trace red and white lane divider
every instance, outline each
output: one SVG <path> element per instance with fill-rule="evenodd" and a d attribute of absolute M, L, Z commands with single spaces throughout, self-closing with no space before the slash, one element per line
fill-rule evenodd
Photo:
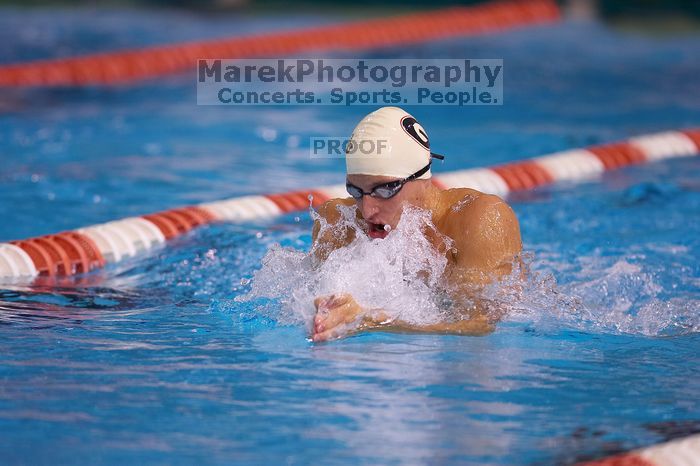
<path fill-rule="evenodd" d="M 143 216 L 129 218 L 61 233 L 0 244 L 0 279 L 29 278 L 39 275 L 52 276 L 67 276 L 81 274 L 130 257 L 159 245 L 198 226 L 218 221 L 242 222 L 270 218 L 292 212 L 306 210 L 310 204 L 317 207 L 329 199 L 347 196 L 344 185 L 338 185 L 278 194 L 247 196 L 175 209 Z M 672 131 L 637 137 L 625 141 L 560 152 L 527 160 L 490 167 L 464 170 L 433 176 L 434 184 L 443 189 L 467 187 L 502 196 L 511 192 L 527 190 L 554 182 L 581 180 L 594 177 L 605 171 L 631 165 L 678 157 L 692 156 L 700 153 L 700 129 Z"/>
<path fill-rule="evenodd" d="M 637 450 L 627 453 L 599 460 L 582 463 L 576 466 L 700 466 L 700 435 L 694 435 L 685 438 Z"/>
<path fill-rule="evenodd" d="M 131 82 L 194 69 L 198 59 L 211 58 L 252 58 L 281 56 L 312 51 L 316 53 L 327 50 L 364 50 L 373 48 L 412 44 L 436 40 L 494 32 L 521 26 L 557 21 L 561 16 L 555 0 L 506 0 L 489 2 L 480 5 L 428 11 L 388 18 L 381 18 L 285 32 L 185 43 L 60 59 L 44 60 L 0 66 L 0 86 L 88 86 Z"/>

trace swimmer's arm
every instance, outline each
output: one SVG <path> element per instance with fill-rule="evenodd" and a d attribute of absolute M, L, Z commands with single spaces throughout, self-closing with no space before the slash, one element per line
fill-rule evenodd
<path fill-rule="evenodd" d="M 502 280 L 513 273 L 514 267 L 520 271 L 520 278 L 524 273 L 520 257 L 522 243 L 518 220 L 511 207 L 496 195 L 482 195 L 471 206 L 468 212 L 459 212 L 451 226 L 450 236 L 454 239 L 453 247 L 457 252 L 454 263 L 449 266 L 444 275 L 446 289 L 451 297 L 453 313 L 464 316 L 466 322 L 483 322 L 491 326 L 500 319 L 506 310 L 502 300 L 484 300 L 482 288 L 497 281 L 499 289 L 506 292 L 518 287 L 518 280 Z"/>
<path fill-rule="evenodd" d="M 449 334 L 479 336 L 489 334 L 495 330 L 495 326 L 491 323 L 482 315 L 478 315 L 474 317 L 462 319 L 454 322 L 443 322 L 432 324 L 415 324 L 406 322 L 399 319 L 393 319 L 382 310 L 374 310 L 365 315 L 362 320 L 359 330 L 368 330 L 417 333 L 426 333 Z"/>
<path fill-rule="evenodd" d="M 492 325 L 500 319 L 506 310 L 502 301 L 496 300 L 484 300 L 482 289 L 493 282 L 499 282 L 497 286 L 504 291 L 518 286 L 518 280 L 502 280 L 513 273 L 514 267 L 523 274 L 520 259 L 522 243 L 518 220 L 511 207 L 496 195 L 482 195 L 465 211 L 458 212 L 450 226 L 449 236 L 454 239 L 453 248 L 456 253 L 454 262 L 449 265 L 444 275 L 446 289 L 451 297 L 453 313 L 462 315 L 466 318 L 465 322 L 486 322 Z"/>
<path fill-rule="evenodd" d="M 473 297 L 478 289 L 494 281 L 511 274 L 522 250 L 522 243 L 518 220 L 511 207 L 498 197 L 493 195 L 482 195 L 468 211 L 460 212 L 449 226 L 448 235 L 454 239 L 453 251 L 456 251 L 455 261 L 448 269 L 445 274 L 448 289 L 452 290 L 455 300 Z"/>
<path fill-rule="evenodd" d="M 382 309 L 363 309 L 350 294 L 341 294 L 316 298 L 315 303 L 317 311 L 313 324 L 313 341 L 318 342 L 341 338 L 353 334 L 365 331 L 380 331 L 469 335 L 484 335 L 492 332 L 496 328 L 482 314 L 476 315 L 453 322 L 444 322 L 432 324 L 413 324 L 390 316 Z"/>
<path fill-rule="evenodd" d="M 519 225 L 516 215 L 509 205 L 497 196 L 493 195 L 483 195 L 473 203 L 472 207 L 467 211 L 459 213 L 450 227 L 450 235 L 454 240 L 454 246 L 457 250 L 456 264 L 458 269 L 473 271 L 471 279 L 484 284 L 495 278 L 508 274 L 511 270 L 509 266 L 522 249 L 522 243 Z"/>

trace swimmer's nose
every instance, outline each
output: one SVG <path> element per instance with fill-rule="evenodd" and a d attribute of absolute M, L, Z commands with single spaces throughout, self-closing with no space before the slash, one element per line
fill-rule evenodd
<path fill-rule="evenodd" d="M 360 202 L 360 210 L 364 219 L 369 221 L 379 212 L 379 208 L 378 201 L 370 196 L 363 196 L 363 198 Z"/>

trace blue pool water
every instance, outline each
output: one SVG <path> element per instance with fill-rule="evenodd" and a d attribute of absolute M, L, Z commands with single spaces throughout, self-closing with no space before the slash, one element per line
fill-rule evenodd
<path fill-rule="evenodd" d="M 311 220 L 307 212 L 259 223 L 213 225 L 193 232 L 163 248 L 77 280 L 53 284 L 0 285 L 0 452 L 3 464 L 309 464 L 570 464 L 700 431 L 700 157 L 625 169 L 581 185 L 559 185 L 512 197 L 531 266 L 530 300 L 507 316 L 491 336 L 474 337 L 374 333 L 324 345 L 309 344 L 305 327 L 276 317 L 273 303 L 238 301 L 269 247 L 277 243 L 300 250 L 309 249 Z M 342 160 L 313 160 L 307 155 L 310 136 L 345 135 L 371 107 L 198 107 L 190 74 L 143 84 L 104 89 L 0 90 L 0 241 L 44 234 L 171 207 L 253 193 L 263 193 L 343 182 Z M 494 164 L 649 132 L 700 125 L 700 36 L 655 37 L 616 31 L 597 23 L 567 23 L 488 36 L 366 52 L 364 57 L 504 58 L 505 71 L 504 106 L 487 108 L 409 107 L 430 133 L 434 149 L 449 156 L 436 172 Z M 158 17 L 139 11 L 3 10 L 0 14 L 0 63 L 332 22 L 334 16 L 190 16 L 176 12 Z"/>

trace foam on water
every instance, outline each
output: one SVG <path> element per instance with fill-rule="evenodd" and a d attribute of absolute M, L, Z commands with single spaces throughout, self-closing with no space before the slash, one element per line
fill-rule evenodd
<path fill-rule="evenodd" d="M 381 240 L 371 240 L 355 220 L 356 208 L 340 206 L 341 221 L 334 225 L 329 225 L 313 211 L 312 215 L 320 224 L 319 234 L 339 232 L 346 228 L 353 229 L 356 239 L 347 246 L 329 252 L 325 261 L 318 260 L 316 256 L 320 248 L 312 249 L 309 253 L 276 245 L 269 250 L 262 262 L 262 268 L 255 273 L 250 292 L 238 300 L 250 300 L 256 298 L 273 298 L 283 306 L 277 320 L 288 323 L 297 322 L 310 323 L 315 312 L 313 301 L 316 297 L 337 293 L 350 293 L 363 307 L 384 309 L 390 316 L 412 323 L 427 323 L 436 322 L 445 317 L 440 305 L 440 280 L 447 264 L 447 258 L 435 248 L 423 232 L 430 230 L 447 246 L 451 241 L 438 233 L 431 221 L 429 213 L 413 207 L 406 208 L 397 227 Z"/>
<path fill-rule="evenodd" d="M 320 225 L 319 235 L 326 233 L 342 235 L 345 229 L 352 229 L 356 237 L 348 246 L 330 251 L 322 251 L 323 246 L 316 245 L 308 252 L 278 245 L 272 246 L 263 259 L 261 269 L 254 274 L 249 292 L 236 301 L 257 301 L 259 312 L 283 324 L 305 324 L 309 329 L 315 312 L 314 301 L 316 297 L 337 293 L 350 293 L 365 309 L 382 308 L 390 317 L 417 324 L 424 324 L 465 317 L 459 308 L 468 309 L 472 301 L 447 299 L 452 292 L 442 278 L 448 262 L 443 251 L 452 247 L 452 240 L 437 232 L 428 212 L 414 207 L 406 207 L 396 228 L 383 239 L 371 240 L 356 220 L 356 207 L 338 206 L 342 219 L 336 225 L 329 225 L 312 209 L 311 215 Z M 562 263 L 563 259 L 524 253 L 514 261 L 511 274 L 481 289 L 471 289 L 471 298 L 478 299 L 492 319 L 527 324 L 543 330 L 567 328 L 596 332 L 641 334 L 650 336 L 680 334 L 700 331 L 700 318 L 695 311 L 700 301 L 690 298 L 663 299 L 663 288 L 643 266 L 624 258 L 579 257 L 575 264 Z M 562 268 L 570 275 L 574 266 L 579 268 L 573 274 L 574 280 L 558 284 L 553 273 Z M 316 258 L 325 252 L 329 255 L 324 262 Z M 437 246 L 426 237 L 427 232 L 437 240 Z"/>
<path fill-rule="evenodd" d="M 550 270 L 533 270 L 542 268 L 541 260 L 530 254 L 524 254 L 522 264 L 527 268 L 525 281 L 514 273 L 502 281 L 491 284 L 481 292 L 484 297 L 500 303 L 506 309 L 500 320 L 527 323 L 541 329 L 568 328 L 591 332 L 637 334 L 649 336 L 666 336 L 700 332 L 700 316 L 696 311 L 700 306 L 700 300 L 687 296 L 664 299 L 665 291 L 653 274 L 646 270 L 644 265 L 632 263 L 629 257 L 604 258 L 593 256 L 585 256 L 578 259 L 580 270 L 575 273 L 575 279 L 567 283 L 558 283 Z"/>

